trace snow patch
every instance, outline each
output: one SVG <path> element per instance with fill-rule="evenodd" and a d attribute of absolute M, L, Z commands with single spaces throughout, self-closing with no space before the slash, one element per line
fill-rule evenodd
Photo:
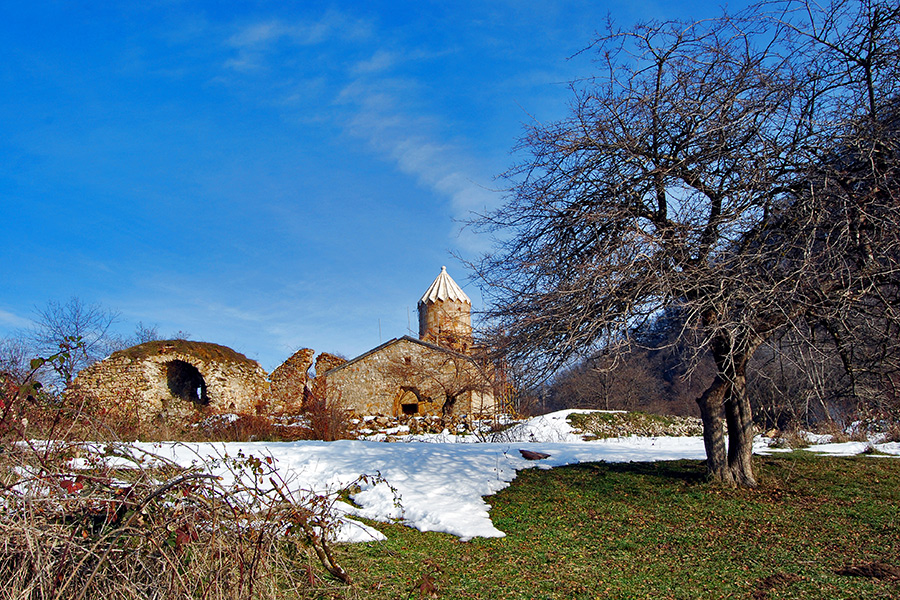
<path fill-rule="evenodd" d="M 236 483 L 223 458 L 241 456 L 270 457 L 279 475 L 292 493 L 330 495 L 335 498 L 340 491 L 353 487 L 350 496 L 355 506 L 335 500 L 333 507 L 340 524 L 336 541 L 356 542 L 383 539 L 383 534 L 354 518 L 386 522 L 397 521 L 420 530 L 448 533 L 466 541 L 476 537 L 499 537 L 506 535 L 493 525 L 485 498 L 507 487 L 520 469 L 535 468 L 545 469 L 584 462 L 637 462 L 706 458 L 702 437 L 627 437 L 584 441 L 569 425 L 566 419 L 574 410 L 566 410 L 534 418 L 503 432 L 503 441 L 473 443 L 485 438 L 470 434 L 458 435 L 446 430 L 440 434 L 405 436 L 406 442 L 390 443 L 367 440 L 232 443 L 180 443 L 130 444 L 131 452 L 153 454 L 186 467 L 199 466 L 223 478 L 224 486 Z M 853 442 L 812 446 L 808 450 L 839 456 L 861 453 L 873 444 Z M 754 452 L 760 454 L 791 451 L 769 447 L 771 439 L 759 435 L 754 441 Z M 900 456 L 900 443 L 874 444 L 875 450 Z M 550 455 L 546 459 L 529 461 L 521 457 L 520 448 Z M 375 476 L 360 480 L 361 475 Z"/>

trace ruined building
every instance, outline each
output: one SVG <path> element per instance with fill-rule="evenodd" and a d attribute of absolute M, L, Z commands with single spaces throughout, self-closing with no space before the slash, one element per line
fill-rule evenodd
<path fill-rule="evenodd" d="M 114 353 L 109 357 L 82 370 L 78 375 L 69 392 L 88 399 L 120 418 L 132 418 L 140 422 L 183 421 L 199 411 L 214 412 L 255 413 L 260 411 L 267 384 L 267 374 L 258 363 L 227 347 L 211 343 L 182 340 L 148 342 Z"/>
<path fill-rule="evenodd" d="M 142 422 L 185 420 L 202 413 L 286 414 L 299 412 L 312 396 L 361 415 L 483 414 L 494 410 L 493 371 L 472 341 L 471 301 L 443 268 L 419 301 L 419 339 L 408 336 L 393 339 L 349 361 L 324 352 L 315 359 L 315 378 L 310 375 L 315 351 L 306 348 L 296 352 L 268 376 L 257 362 L 227 347 L 209 343 L 178 340 L 148 342 L 116 353 L 80 372 L 70 391 L 121 415 L 130 416 Z"/>

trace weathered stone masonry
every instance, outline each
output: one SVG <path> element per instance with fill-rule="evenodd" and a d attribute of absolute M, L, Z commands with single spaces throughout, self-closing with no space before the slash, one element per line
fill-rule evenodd
<path fill-rule="evenodd" d="M 489 412 L 493 407 L 492 383 L 488 374 L 471 357 L 410 337 L 392 340 L 354 359 L 323 374 L 329 402 L 352 410 L 358 414 L 391 416 L 406 415 L 457 415 Z"/>
<path fill-rule="evenodd" d="M 127 416 L 133 416 L 142 422 L 180 420 L 203 408 L 211 412 L 229 412 L 254 413 L 263 409 L 262 403 L 267 383 L 267 375 L 258 363 L 227 347 L 210 343 L 181 340 L 149 342 L 120 351 L 80 372 L 69 393 L 87 397 L 109 410 Z"/>
<path fill-rule="evenodd" d="M 300 411 L 308 393 L 310 384 L 308 372 L 312 364 L 315 353 L 314 350 L 305 348 L 296 352 L 272 372 L 268 389 L 265 398 L 267 402 L 267 411 L 276 414 L 286 414 L 295 413 Z"/>
<path fill-rule="evenodd" d="M 493 374 L 489 365 L 480 362 L 475 355 L 480 351 L 473 344 L 471 320 L 471 301 L 442 266 L 441 272 L 418 302 L 419 322 L 419 339 L 406 337 L 392 340 L 346 363 L 321 374 L 329 402 L 345 407 L 359 414 L 392 416 L 438 414 L 452 415 L 489 413 L 494 411 Z"/>

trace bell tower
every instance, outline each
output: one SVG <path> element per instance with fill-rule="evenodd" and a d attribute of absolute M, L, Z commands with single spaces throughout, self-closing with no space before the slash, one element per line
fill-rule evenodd
<path fill-rule="evenodd" d="M 419 319 L 419 339 L 463 353 L 468 353 L 473 345 L 471 319 L 471 300 L 448 274 L 445 266 L 442 266 L 440 273 L 419 301 L 417 306 Z"/>

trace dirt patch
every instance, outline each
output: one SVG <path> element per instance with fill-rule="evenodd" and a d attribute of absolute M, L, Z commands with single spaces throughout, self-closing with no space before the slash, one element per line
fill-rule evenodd
<path fill-rule="evenodd" d="M 900 567 L 895 566 L 878 561 L 873 562 L 857 565 L 849 565 L 835 570 L 836 574 L 845 576 L 864 577 L 886 580 L 900 580 Z"/>
<path fill-rule="evenodd" d="M 798 575 L 790 573 L 776 573 L 759 580 L 758 580 L 753 591 L 752 596 L 753 600 L 765 600 L 769 597 L 769 593 L 774 590 L 787 587 L 803 579 Z"/>

